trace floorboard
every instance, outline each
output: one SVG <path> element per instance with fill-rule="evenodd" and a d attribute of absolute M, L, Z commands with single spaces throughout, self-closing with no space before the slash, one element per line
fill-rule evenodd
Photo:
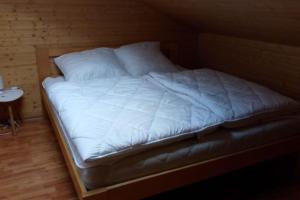
<path fill-rule="evenodd" d="M 0 136 L 0 199 L 3 200 L 35 199 L 52 200 L 73 200 L 77 199 L 69 176 L 57 143 L 47 121 L 40 121 L 36 122 L 26 122 L 18 131 L 18 136 Z"/>

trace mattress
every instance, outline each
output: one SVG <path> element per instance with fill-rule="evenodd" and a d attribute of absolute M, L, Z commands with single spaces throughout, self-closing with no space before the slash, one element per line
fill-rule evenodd
<path fill-rule="evenodd" d="M 57 111 L 81 159 L 88 163 L 101 158 L 101 162 L 109 162 L 149 149 L 165 145 L 208 133 L 220 126 L 236 126 L 243 120 L 243 126 L 259 116 L 263 118 L 267 115 L 278 117 L 278 113 L 294 112 L 299 107 L 299 103 L 287 97 L 281 95 L 269 89 L 224 73 L 207 69 L 172 73 L 153 73 L 138 78 L 124 77 L 118 77 L 85 81 L 86 82 L 72 82 L 68 81 L 52 84 L 47 91 L 49 98 Z"/>
<path fill-rule="evenodd" d="M 300 125 L 300 116 L 293 116 L 289 117 L 285 117 L 279 121 L 275 121 L 260 125 L 237 129 L 231 128 L 221 128 L 210 134 L 206 134 L 199 137 L 190 138 L 179 142 L 136 153 L 125 157 L 120 157 L 112 162 L 102 162 L 100 158 L 91 162 L 87 163 L 82 160 L 64 128 L 63 129 L 64 137 L 67 142 L 69 149 L 72 153 L 73 158 L 82 180 L 87 189 L 92 190 L 100 187 L 107 186 L 148 175 L 183 166 L 216 157 L 245 150 L 249 148 L 274 142 L 280 139 L 288 138 L 292 136 L 299 135 Z M 59 120 L 59 116 L 56 113 L 56 116 Z M 63 127 L 60 119 L 60 126 Z"/>
<path fill-rule="evenodd" d="M 104 162 L 100 158 L 96 159 L 91 162 L 85 162 L 78 153 L 77 149 L 70 138 L 70 134 L 65 130 L 63 123 L 60 124 L 63 128 L 64 136 L 67 142 L 72 155 L 81 177 L 85 185 L 88 189 L 92 189 L 117 183 L 135 178 L 178 167 L 204 160 L 218 156 L 239 151 L 262 144 L 266 144 L 276 140 L 292 136 L 299 134 L 300 125 L 300 116 L 286 116 L 279 120 L 274 121 L 258 125 L 241 128 L 226 128 L 220 127 L 212 133 L 208 134 L 196 135 L 177 142 L 134 153 Z M 62 78 L 48 80 L 44 83 L 44 87 L 47 91 L 48 86 L 58 81 L 63 81 Z M 62 122 L 55 108 L 52 109 L 56 112 L 56 117 Z"/>

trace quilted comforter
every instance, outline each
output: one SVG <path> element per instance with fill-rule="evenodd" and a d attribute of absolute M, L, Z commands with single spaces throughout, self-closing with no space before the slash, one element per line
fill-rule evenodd
<path fill-rule="evenodd" d="M 217 71 L 206 69 L 187 71 L 175 73 L 166 73 L 162 74 L 154 73 L 138 78 L 124 77 L 96 80 L 77 83 L 64 81 L 52 85 L 47 90 L 48 95 L 82 160 L 88 162 L 99 158 L 110 159 L 160 145 L 192 137 L 196 134 L 206 133 L 213 130 L 219 126 L 242 121 L 266 114 L 272 114 L 280 112 L 288 113 L 299 109 L 299 104 L 295 101 L 259 85 Z"/>

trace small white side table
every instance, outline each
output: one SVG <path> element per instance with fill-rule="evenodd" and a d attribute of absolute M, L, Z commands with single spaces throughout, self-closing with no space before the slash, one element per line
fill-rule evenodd
<path fill-rule="evenodd" d="M 7 106 L 9 114 L 9 119 L 12 130 L 12 134 L 15 135 L 16 135 L 16 123 L 14 119 L 13 109 L 12 108 L 12 104 L 22 97 L 24 93 L 22 89 L 18 88 L 10 88 L 12 89 L 7 89 L 1 92 L 0 95 L 0 103 L 5 105 L 6 106 Z"/>

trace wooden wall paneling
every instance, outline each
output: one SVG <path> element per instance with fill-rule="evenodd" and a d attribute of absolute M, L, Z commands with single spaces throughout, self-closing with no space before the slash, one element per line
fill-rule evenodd
<path fill-rule="evenodd" d="M 300 1 L 290 0 L 206 0 L 184 0 L 142 0 L 145 2 L 172 16 L 196 27 L 202 32 L 221 34 L 271 42 L 274 43 L 280 43 L 292 45 L 300 45 Z"/>
<path fill-rule="evenodd" d="M 205 67 L 210 67 L 243 77 L 245 78 L 265 85 L 284 94 L 300 100 L 300 47 L 295 47 L 284 45 L 263 42 L 238 38 L 211 34 L 199 34 L 199 52 L 198 56 L 199 60 L 199 65 Z"/>
<path fill-rule="evenodd" d="M 21 86 L 25 93 L 22 99 L 22 102 L 21 107 L 24 108 L 20 111 L 21 116 L 31 115 L 35 117 L 36 113 L 41 113 L 41 105 L 40 101 L 39 90 L 36 84 L 36 80 L 38 76 L 36 71 L 35 68 L 35 64 L 31 64 L 33 65 L 17 65 L 13 67 L 9 66 L 1 67 L 0 70 L 0 74 L 2 74 L 5 78 L 5 86 Z"/>
<path fill-rule="evenodd" d="M 25 90 L 25 95 L 22 112 L 25 117 L 34 117 L 42 115 L 41 103 L 39 98 L 39 85 L 37 75 L 37 71 L 35 53 L 35 46 L 84 46 L 108 43 L 127 43 L 148 40 L 155 40 L 177 42 L 180 44 L 180 52 L 179 64 L 187 66 L 194 64 L 196 55 L 197 33 L 192 29 L 187 26 L 181 25 L 140 2 L 133 0 L 124 1 L 120 0 L 55 0 L 51 1 L 47 0 L 0 0 L 0 74 L 4 75 L 6 86 L 18 85 Z"/>

